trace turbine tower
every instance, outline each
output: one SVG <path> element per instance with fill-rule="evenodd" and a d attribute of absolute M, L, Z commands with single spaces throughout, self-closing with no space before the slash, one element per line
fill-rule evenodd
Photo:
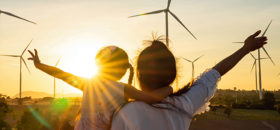
<path fill-rule="evenodd" d="M 194 63 L 204 55 L 201 55 L 201 56 L 192 61 L 185 58 L 182 58 L 185 60 L 191 63 L 192 65 L 192 80 L 194 77 L 195 72 L 194 69 Z"/>
<path fill-rule="evenodd" d="M 254 60 L 254 62 L 252 66 L 251 71 L 252 72 L 255 67 L 255 80 L 256 84 L 255 82 L 256 87 L 256 91 L 258 94 L 258 81 L 257 74 L 258 76 L 257 71 L 257 64 L 256 66 L 258 59 L 254 57 L 256 56 L 254 56 L 250 53 L 251 56 Z M 260 60 L 264 59 L 268 59 L 266 58 L 261 58 Z"/>
<path fill-rule="evenodd" d="M 54 99 L 56 95 L 56 78 L 54 76 Z M 60 61 L 61 57 L 60 57 L 57 62 L 56 61 L 55 67 L 57 67 Z"/>
<path fill-rule="evenodd" d="M 136 75 L 133 70 L 134 75 L 133 73 L 134 76 L 133 77 L 132 83 L 133 87 L 136 87 Z M 130 59 L 129 60 L 133 67 L 134 70 L 136 66 L 134 60 Z"/>
<path fill-rule="evenodd" d="M 167 8 L 159 10 L 154 11 L 141 14 L 133 15 L 134 16 L 129 16 L 129 18 L 140 16 L 145 15 L 156 14 L 164 12 L 165 13 L 165 17 L 166 31 L 166 44 L 168 48 L 169 46 L 169 42 L 168 37 L 169 39 L 168 24 L 168 13 L 172 16 L 187 30 L 192 36 L 194 38 L 197 40 L 197 39 L 193 34 L 181 21 L 174 13 L 170 11 L 169 7 L 170 7 L 171 0 L 168 0 Z"/>
<path fill-rule="evenodd" d="M 26 19 L 13 14 L 12 13 L 0 10 L 0 15 L 2 13 L 16 18 L 29 22 L 29 23 L 36 24 L 35 22 L 31 21 Z"/>
<path fill-rule="evenodd" d="M 20 100 L 19 100 L 21 103 L 22 93 L 22 62 L 23 62 L 30 74 L 30 71 L 23 57 L 23 56 L 25 52 L 31 43 L 32 41 L 32 39 L 26 47 L 21 54 L 22 55 L 0 55 L 1 56 L 13 57 L 20 58 L 20 82 L 19 86 L 20 84 L 19 88 L 20 86 L 19 90 L 20 88 L 19 95 Z"/>
<path fill-rule="evenodd" d="M 259 94 L 260 98 L 261 100 L 262 98 L 262 87 L 261 72 L 261 60 L 260 56 L 261 58 L 260 53 L 260 49 L 258 49 L 258 61 L 259 75 L 259 82 L 260 96 Z M 264 47 L 262 47 L 262 49 L 266 54 L 274 66 L 276 64 L 274 62 Z M 272 22 L 272 19 L 263 33 L 262 36 L 262 37 L 265 36 L 266 33 Z M 245 43 L 243 42 L 233 42 L 236 43 Z"/>

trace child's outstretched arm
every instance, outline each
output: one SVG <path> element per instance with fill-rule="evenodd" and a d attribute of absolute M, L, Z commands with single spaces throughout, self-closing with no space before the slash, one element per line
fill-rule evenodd
<path fill-rule="evenodd" d="M 33 60 L 35 67 L 40 70 L 54 77 L 62 80 L 69 84 L 71 84 L 70 85 L 82 90 L 83 89 L 82 86 L 83 86 L 81 80 L 82 82 L 83 78 L 79 77 L 67 72 L 65 72 L 62 70 L 56 67 L 51 66 L 41 63 L 39 58 L 38 53 L 36 49 L 34 49 L 35 54 L 29 50 L 28 51 L 31 55 L 33 57 L 28 58 L 28 60 Z"/>
<path fill-rule="evenodd" d="M 143 101 L 150 104 L 160 102 L 165 98 L 171 94 L 173 93 L 173 89 L 170 86 L 157 89 L 151 92 L 146 92 L 138 90 L 135 88 L 131 86 L 127 85 L 125 85 L 124 90 L 125 97 L 133 99 L 140 101 Z"/>

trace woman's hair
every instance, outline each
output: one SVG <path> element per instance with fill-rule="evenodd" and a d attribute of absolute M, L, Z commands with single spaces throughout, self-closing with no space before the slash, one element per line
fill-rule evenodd
<path fill-rule="evenodd" d="M 98 66 L 99 70 L 99 71 L 102 75 L 103 76 L 109 79 L 116 80 L 120 80 L 126 72 L 130 65 L 129 64 L 128 56 L 126 52 L 122 49 L 116 46 L 109 46 L 105 47 L 98 52 L 95 59 L 96 65 Z"/>
<path fill-rule="evenodd" d="M 159 88 L 168 86 L 175 80 L 177 72 L 176 67 L 176 61 L 174 56 L 170 50 L 168 49 L 164 43 L 160 41 L 160 38 L 157 38 L 156 40 L 150 41 L 151 45 L 147 47 L 139 54 L 137 62 L 137 76 L 142 90 L 151 90 Z"/>
<path fill-rule="evenodd" d="M 176 61 L 174 56 L 172 53 L 165 45 L 161 40 L 161 37 L 156 38 L 154 34 L 153 36 L 154 41 L 147 41 L 152 44 L 151 45 L 147 47 L 141 52 L 140 53 L 138 57 L 136 69 L 138 79 L 140 84 L 140 88 L 145 91 L 146 90 L 152 90 L 163 87 L 170 86 L 171 83 L 175 80 L 177 73 L 176 65 Z M 175 111 L 186 115 L 190 118 L 194 117 L 189 113 L 177 107 L 173 104 L 169 102 L 162 102 L 155 104 L 151 104 L 151 106 L 160 109 L 165 109 Z M 179 96 L 189 91 L 192 85 L 193 81 L 192 81 L 186 85 L 182 88 L 176 92 L 170 95 L 171 96 Z M 133 69 L 131 65 L 130 70 L 130 74 L 128 82 L 129 83 L 131 84 L 133 76 Z M 115 111 L 111 118 L 111 122 L 113 118 L 119 111 L 121 109 L 126 105 L 130 103 L 128 102 L 124 104 L 119 109 Z M 166 104 L 169 106 L 165 107 L 157 106 L 157 104 Z"/>
<path fill-rule="evenodd" d="M 151 45 L 147 47 L 139 54 L 137 64 L 137 76 L 140 83 L 140 88 L 145 91 L 146 90 L 151 90 L 163 87 L 170 86 L 170 85 L 175 79 L 177 74 L 176 63 L 175 57 L 162 41 L 163 37 L 157 37 L 153 34 L 153 41 L 147 41 L 152 44 Z M 193 78 L 192 81 L 176 92 L 170 95 L 171 96 L 179 96 L 184 93 L 188 92 L 193 84 Z"/>

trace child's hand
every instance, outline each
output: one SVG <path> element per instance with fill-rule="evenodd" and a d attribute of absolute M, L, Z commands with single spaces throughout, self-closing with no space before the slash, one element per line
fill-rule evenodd
<path fill-rule="evenodd" d="M 39 65 L 40 63 L 39 56 L 38 58 L 38 53 L 36 49 L 34 49 L 35 55 L 34 54 L 32 51 L 28 50 L 28 51 L 31 55 L 33 57 L 28 58 L 28 60 L 33 60 L 35 66 Z"/>

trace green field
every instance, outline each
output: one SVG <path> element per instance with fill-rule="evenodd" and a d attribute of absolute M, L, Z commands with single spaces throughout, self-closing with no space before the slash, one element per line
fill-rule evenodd
<path fill-rule="evenodd" d="M 220 108 L 216 112 L 210 111 L 200 115 L 195 116 L 194 120 L 192 121 L 190 126 L 190 130 L 280 130 L 280 115 L 277 111 L 267 110 L 263 110 L 241 109 L 232 109 L 232 112 L 229 118 L 225 113 L 224 115 L 224 109 Z"/>
<path fill-rule="evenodd" d="M 216 112 L 210 111 L 200 115 L 195 116 L 195 120 L 279 120 L 280 122 L 280 113 L 276 112 L 278 111 L 268 110 L 263 110 L 245 109 L 232 109 L 232 112 L 229 118 L 227 116 L 224 112 L 224 109 L 222 108 L 219 109 L 218 108 Z"/>
<path fill-rule="evenodd" d="M 205 113 L 200 115 L 196 115 L 190 126 L 190 130 L 203 129 L 212 130 L 222 129 L 237 130 L 242 129 L 240 130 L 247 129 L 261 130 L 270 129 L 280 129 L 280 115 L 277 111 L 269 110 L 263 110 L 241 109 L 232 109 L 232 112 L 229 118 L 224 112 L 224 108 L 218 108 L 215 112 L 211 111 Z M 79 105 L 72 105 L 64 108 L 61 112 L 57 113 L 54 109 L 54 107 L 50 105 L 32 105 L 32 108 L 38 112 L 39 116 L 45 120 L 55 129 L 61 128 L 62 126 L 57 124 L 62 124 L 66 122 L 72 130 L 75 123 L 75 118 L 77 113 L 79 109 Z M 15 128 L 18 122 L 21 118 L 24 113 L 24 111 L 28 111 L 28 107 L 24 105 L 22 106 L 15 105 L 10 107 L 10 111 L 7 116 L 6 120 L 12 128 Z M 29 117 L 27 122 L 32 123 L 35 125 L 39 123 L 37 119 L 32 119 L 35 117 Z"/>

